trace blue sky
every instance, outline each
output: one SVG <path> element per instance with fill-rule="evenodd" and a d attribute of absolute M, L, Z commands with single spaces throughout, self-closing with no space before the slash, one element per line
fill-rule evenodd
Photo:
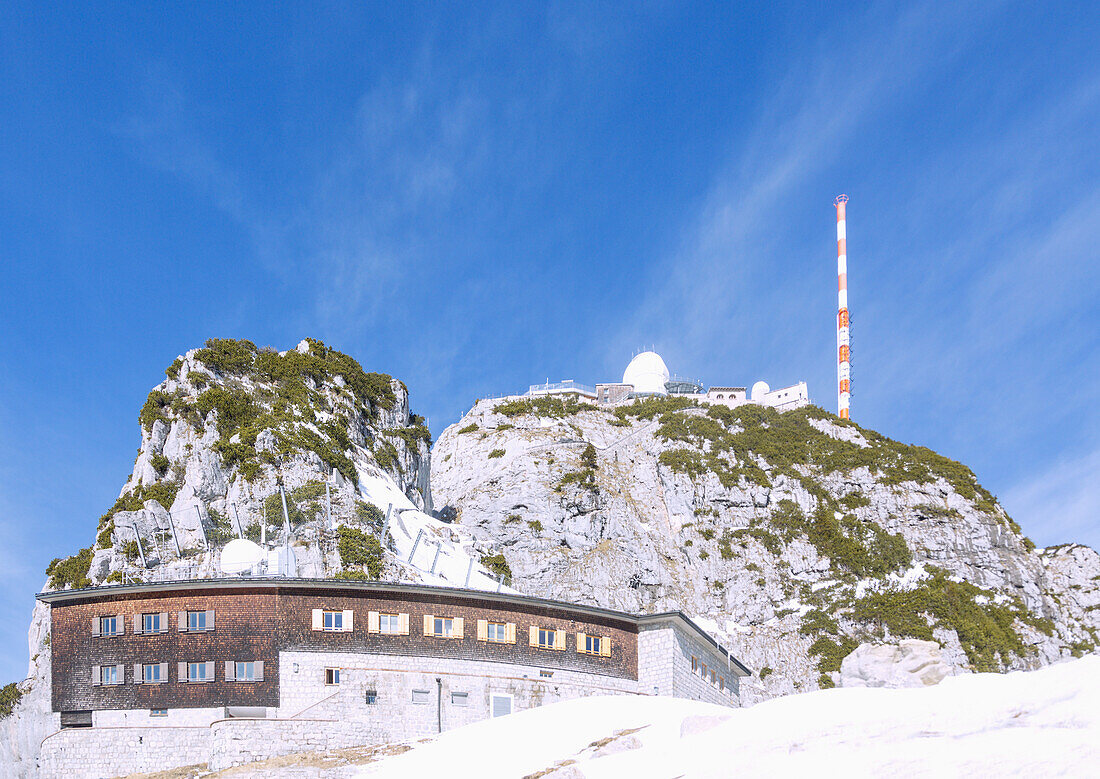
<path fill-rule="evenodd" d="M 139 443 L 138 408 L 175 356 L 215 335 L 287 348 L 312 335 L 405 382 L 436 435 L 480 396 L 516 391 L 543 379 L 616 380 L 635 349 L 652 343 L 675 372 L 715 384 L 808 382 L 813 400 L 835 411 L 835 194 L 847 192 L 854 420 L 901 440 L 926 445 L 970 465 L 1038 543 L 1100 542 L 1100 131 L 1100 4 L 1011 3 L 784 5 L 770 3 L 488 4 L 327 4 L 274 7 L 195 3 L 112 5 L 6 3 L 0 11 L 0 253 L 4 339 L 0 368 L 0 595 L 0 682 L 24 675 L 26 624 L 47 563 L 94 541 L 95 522 L 119 492 Z"/>

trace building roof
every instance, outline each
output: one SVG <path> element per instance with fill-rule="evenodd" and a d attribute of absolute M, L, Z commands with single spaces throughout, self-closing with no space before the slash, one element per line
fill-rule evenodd
<path fill-rule="evenodd" d="M 36 595 L 37 599 L 52 606 L 118 596 L 157 594 L 180 590 L 287 589 L 334 590 L 358 590 L 376 593 L 396 593 L 435 596 L 449 596 L 490 603 L 556 608 L 595 617 L 619 619 L 633 624 L 641 629 L 667 624 L 677 625 L 699 637 L 728 659 L 731 667 L 738 676 L 749 676 L 752 672 L 735 658 L 708 633 L 680 610 L 640 615 L 592 606 L 514 594 L 416 584 L 329 579 L 278 577 L 234 577 L 210 579 L 195 579 L 105 586 L 43 592 Z"/>

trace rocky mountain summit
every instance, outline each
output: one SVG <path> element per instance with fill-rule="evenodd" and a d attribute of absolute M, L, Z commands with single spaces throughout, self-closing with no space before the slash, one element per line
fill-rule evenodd
<path fill-rule="evenodd" d="M 1078 544 L 1038 550 L 968 468 L 922 447 L 904 445 L 813 407 L 782 413 L 751 404 L 733 408 L 701 405 L 687 398 L 652 398 L 610 408 L 545 397 L 481 401 L 441 435 L 432 452 L 432 500 L 481 542 L 501 551 L 518 589 L 532 594 L 635 611 L 684 610 L 731 646 L 756 675 L 743 686 L 745 702 L 843 682 L 842 661 L 862 644 L 895 646 L 886 655 L 912 656 L 910 638 L 927 642 L 919 667 L 943 664 L 951 673 L 1030 668 L 1097 649 L 1100 620 L 1100 555 Z"/>
<path fill-rule="evenodd" d="M 905 686 L 970 671 L 1030 668 L 1097 649 L 1100 624 L 1100 555 L 1078 544 L 1038 550 L 966 467 L 920 447 L 906 446 L 813 407 L 782 413 L 758 406 L 705 406 L 687 398 L 651 398 L 609 408 L 553 397 L 482 400 L 432 446 L 424 420 L 410 411 L 406 385 L 312 339 L 282 353 L 244 341 L 213 339 L 173 361 L 140 410 L 141 444 L 131 474 L 83 549 L 48 566 L 47 590 L 220 576 L 221 551 L 236 536 L 266 542 L 268 573 L 324 578 L 383 579 L 520 591 L 528 594 L 639 612 L 682 609 L 728 645 L 756 674 L 742 686 L 744 703 L 822 686 Z M 27 680 L 0 689 L 0 762 L 17 775 L 32 775 L 39 742 L 55 727 L 49 699 L 49 609 L 37 605 L 28 637 L 32 656 Z"/>

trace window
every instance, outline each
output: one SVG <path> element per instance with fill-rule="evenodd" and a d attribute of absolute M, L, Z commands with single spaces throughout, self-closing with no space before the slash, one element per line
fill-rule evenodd
<path fill-rule="evenodd" d="M 452 705 L 465 707 L 468 703 L 468 692 L 451 692 L 451 701 Z"/>
<path fill-rule="evenodd" d="M 145 683 L 158 683 L 166 681 L 166 673 L 164 673 L 163 664 L 142 664 L 142 681 Z"/>
<path fill-rule="evenodd" d="M 553 671 L 542 669 L 544 670 L 540 670 L 540 678 L 553 678 Z"/>
<path fill-rule="evenodd" d="M 235 662 L 235 679 L 238 681 L 256 681 L 256 663 L 251 661 Z"/>
<path fill-rule="evenodd" d="M 377 690 L 367 690 L 365 693 L 365 703 L 368 705 L 375 705 L 377 702 Z"/>
<path fill-rule="evenodd" d="M 611 657 L 611 640 L 609 636 L 596 636 L 578 632 L 577 635 L 577 650 L 579 653 L 607 657 Z"/>
<path fill-rule="evenodd" d="M 601 654 L 601 638 L 596 636 L 585 636 L 586 642 L 585 652 L 591 654 Z"/>
<path fill-rule="evenodd" d="M 264 661 L 225 661 L 225 681 L 260 682 L 264 677 L 263 673 Z M 213 681 L 213 667 L 208 672 L 209 677 Z"/>
<path fill-rule="evenodd" d="M 187 630 L 191 632 L 198 631 L 206 631 L 214 626 L 208 624 L 208 612 L 204 611 L 191 611 L 187 613 Z"/>
<path fill-rule="evenodd" d="M 156 614 L 142 614 L 142 632 L 148 634 L 162 632 L 162 615 L 158 613 Z"/>
<path fill-rule="evenodd" d="M 704 680 L 706 679 L 707 675 L 707 668 L 706 664 L 701 664 L 701 675 Z"/>
<path fill-rule="evenodd" d="M 430 690 L 420 690 L 414 689 L 412 692 L 412 704 L 428 704 L 430 701 Z"/>
<path fill-rule="evenodd" d="M 323 611 L 323 630 L 329 632 L 343 632 L 343 611 Z"/>
<path fill-rule="evenodd" d="M 491 714 L 493 718 L 509 715 L 512 711 L 513 697 L 507 694 L 493 694 L 491 697 Z"/>
<path fill-rule="evenodd" d="M 103 636 L 112 636 L 121 634 L 121 619 L 117 616 L 99 617 L 99 634 Z"/>
<path fill-rule="evenodd" d="M 555 644 L 557 631 L 555 630 L 544 629 L 540 628 L 538 631 L 538 646 L 541 648 L 553 648 Z"/>
<path fill-rule="evenodd" d="M 150 717 L 166 717 L 168 712 L 167 713 L 167 709 L 150 709 Z"/>
<path fill-rule="evenodd" d="M 213 681 L 213 663 L 201 662 L 190 662 L 186 664 L 186 680 L 189 682 L 202 682 Z"/>
<path fill-rule="evenodd" d="M 401 633 L 399 614 L 388 614 L 382 613 L 379 618 L 380 622 L 380 632 L 384 634 L 391 634 L 395 635 Z"/>
<path fill-rule="evenodd" d="M 710 672 L 710 681 L 712 685 L 717 683 L 717 674 L 712 669 Z"/>
<path fill-rule="evenodd" d="M 691 670 L 693 674 L 697 672 L 699 663 L 697 657 L 693 656 L 691 658 Z"/>
<path fill-rule="evenodd" d="M 340 679 L 341 674 L 339 668 L 325 668 L 325 684 L 330 686 L 335 685 L 339 685 L 341 680 Z"/>
<path fill-rule="evenodd" d="M 104 685 L 115 685 L 120 683 L 119 678 L 119 674 L 120 666 L 111 665 L 109 666 L 100 666 L 100 683 Z"/>
<path fill-rule="evenodd" d="M 463 618 L 455 618 L 430 615 L 424 615 L 424 635 L 437 637 L 462 639 L 464 636 L 464 622 Z"/>
<path fill-rule="evenodd" d="M 487 640 L 491 642 L 503 643 L 507 643 L 507 627 L 505 623 L 489 622 L 487 626 Z"/>

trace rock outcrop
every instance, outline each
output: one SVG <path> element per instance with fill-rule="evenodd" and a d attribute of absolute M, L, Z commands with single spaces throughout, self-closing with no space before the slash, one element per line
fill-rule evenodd
<path fill-rule="evenodd" d="M 936 641 L 951 672 L 1034 667 L 1095 649 L 1100 622 L 1096 551 L 1080 546 L 1038 551 L 966 467 L 921 447 L 905 446 L 813 407 L 783 413 L 748 405 L 735 410 L 700 406 L 685 398 L 649 399 L 612 410 L 550 398 L 483 400 L 441 435 L 432 452 L 433 501 L 453 513 L 479 544 L 504 556 L 518 588 L 527 593 L 642 612 L 681 608 L 729 645 L 757 674 L 744 685 L 746 702 L 836 683 L 843 659 L 863 643 L 897 646 L 898 639 Z"/>

